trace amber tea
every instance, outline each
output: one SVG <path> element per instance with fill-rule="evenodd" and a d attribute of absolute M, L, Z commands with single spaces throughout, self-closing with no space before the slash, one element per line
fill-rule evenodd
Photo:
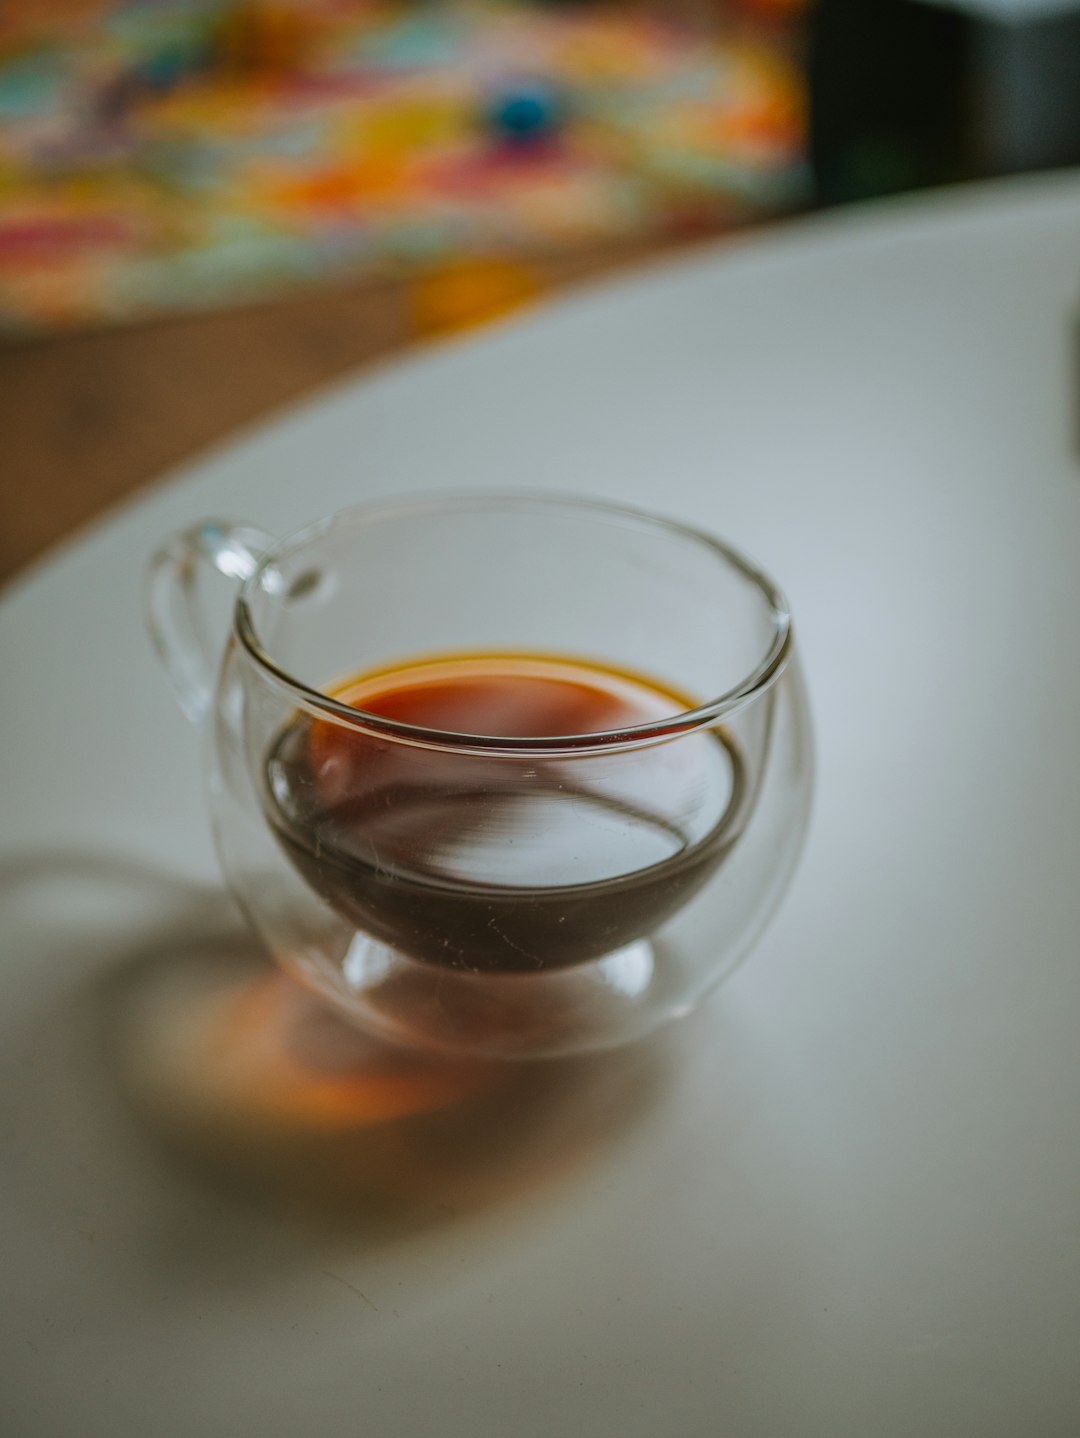
<path fill-rule="evenodd" d="M 296 714 L 277 733 L 264 760 L 264 804 L 271 827 L 294 866 L 328 905 L 362 932 L 425 964 L 492 974 L 533 974 L 590 962 L 653 932 L 691 898 L 723 861 L 737 839 L 747 805 L 746 767 L 732 736 L 720 726 L 640 749 L 631 765 L 595 751 L 539 761 L 527 751 L 447 752 Z M 422 729 L 501 739 L 622 733 L 633 726 L 658 725 L 694 705 L 643 678 L 577 660 L 523 655 L 448 655 L 354 678 L 332 690 L 334 697 L 361 711 Z"/>

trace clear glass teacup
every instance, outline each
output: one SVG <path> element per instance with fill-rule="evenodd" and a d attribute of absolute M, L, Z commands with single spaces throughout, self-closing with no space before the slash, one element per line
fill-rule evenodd
<path fill-rule="evenodd" d="M 812 781 L 811 730 L 786 602 L 770 578 L 726 543 L 682 524 L 608 503 L 508 493 L 478 493 L 369 504 L 326 519 L 279 543 L 249 527 L 209 521 L 171 539 L 151 561 L 149 628 L 186 713 L 209 726 L 208 788 L 216 845 L 230 888 L 278 963 L 353 1023 L 395 1043 L 494 1057 L 540 1057 L 616 1047 L 692 1009 L 744 956 L 786 890 L 806 831 Z M 219 668 L 201 615 L 198 576 L 210 568 L 240 582 L 231 633 Z"/>

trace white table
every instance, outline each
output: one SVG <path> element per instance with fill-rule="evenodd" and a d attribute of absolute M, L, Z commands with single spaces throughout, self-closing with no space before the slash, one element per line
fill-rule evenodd
<path fill-rule="evenodd" d="M 0 1106 L 3 1346 L 0 1430 L 13 1435 L 395 1435 L 836 1438 L 1066 1438 L 1080 1431 L 1080 492 L 1070 325 L 1080 291 L 1080 181 L 1062 178 L 898 202 L 737 241 L 348 385 L 229 446 L 114 516 L 27 577 L 0 605 L 3 831 Z M 589 491 L 671 511 L 729 534 L 781 576 L 794 603 L 817 718 L 820 784 L 808 851 L 786 905 L 749 963 L 674 1039 L 679 1061 L 638 1122 L 557 1183 L 393 1243 L 307 1236 L 192 1178 L 134 1125 L 106 1065 L 116 971 L 163 922 L 184 935 L 186 886 L 216 883 L 196 775 L 198 743 L 173 708 L 140 627 L 140 567 L 159 536 L 208 512 L 237 514 L 278 532 L 348 502 L 403 489 L 509 485 Z"/>

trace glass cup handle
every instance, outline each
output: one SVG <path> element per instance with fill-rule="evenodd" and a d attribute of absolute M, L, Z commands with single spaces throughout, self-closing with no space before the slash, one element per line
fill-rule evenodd
<path fill-rule="evenodd" d="M 207 614 L 200 582 L 208 568 L 235 582 L 243 582 L 254 572 L 263 554 L 277 541 L 255 527 L 219 520 L 207 520 L 168 539 L 152 557 L 147 572 L 146 622 L 154 648 L 162 662 L 182 710 L 193 722 L 200 723 L 210 709 L 222 645 Z"/>

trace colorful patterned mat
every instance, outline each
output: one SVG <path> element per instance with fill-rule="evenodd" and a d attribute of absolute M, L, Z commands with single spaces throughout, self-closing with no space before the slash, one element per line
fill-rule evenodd
<path fill-rule="evenodd" d="M 343 274 L 411 272 L 426 263 L 479 255 L 536 255 L 567 247 L 705 228 L 789 206 L 803 194 L 805 118 L 801 73 L 790 51 L 796 0 L 739 0 L 707 31 L 633 7 L 470 0 L 405 4 L 374 0 L 138 0 L 124 4 L 69 0 L 0 20 L 0 329 L 26 334 L 250 298 Z"/>

